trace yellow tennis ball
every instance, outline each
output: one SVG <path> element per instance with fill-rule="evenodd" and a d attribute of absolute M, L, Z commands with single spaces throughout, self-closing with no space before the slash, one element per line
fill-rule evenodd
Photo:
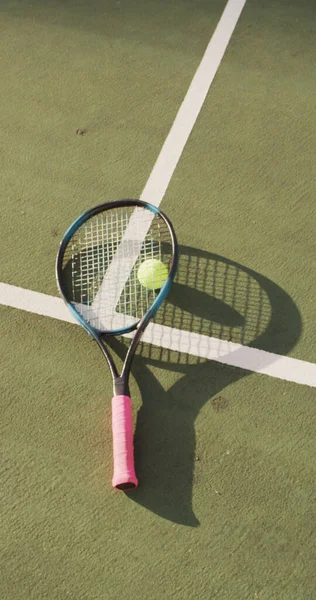
<path fill-rule="evenodd" d="M 148 259 L 140 264 L 137 275 L 139 280 L 143 287 L 151 290 L 160 289 L 165 283 L 168 277 L 168 269 L 162 262 L 157 259 Z"/>

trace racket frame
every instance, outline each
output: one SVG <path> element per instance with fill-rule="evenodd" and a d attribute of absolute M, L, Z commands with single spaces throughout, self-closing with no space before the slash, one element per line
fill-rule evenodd
<path fill-rule="evenodd" d="M 100 204 L 86 211 L 77 218 L 68 229 L 64 235 L 60 244 L 56 262 L 56 276 L 59 292 L 73 315 L 79 323 L 98 344 L 106 359 L 112 375 L 114 384 L 114 390 L 116 394 L 128 392 L 128 384 L 124 387 L 122 380 L 128 378 L 132 360 L 142 335 L 149 322 L 155 315 L 157 311 L 168 294 L 177 269 L 178 261 L 178 245 L 176 235 L 172 224 L 166 215 L 157 207 L 147 202 L 137 199 L 123 199 Z M 133 324 L 120 329 L 110 330 L 98 330 L 88 323 L 76 309 L 71 302 L 68 302 L 62 275 L 63 273 L 62 263 L 64 254 L 69 243 L 76 232 L 82 225 L 95 215 L 114 208 L 132 207 L 132 206 L 144 208 L 161 217 L 167 226 L 170 236 L 172 251 L 172 260 L 167 280 L 160 290 L 152 305 L 141 319 Z M 109 337 L 122 335 L 133 332 L 135 333 L 125 359 L 120 376 L 113 359 L 105 346 L 103 342 Z"/>
<path fill-rule="evenodd" d="M 75 319 L 97 343 L 107 361 L 113 380 L 113 391 L 114 397 L 123 396 L 130 396 L 129 389 L 129 377 L 133 358 L 143 333 L 149 322 L 154 316 L 168 294 L 177 269 L 178 261 L 178 245 L 176 235 L 172 223 L 160 209 L 150 203 L 134 199 L 123 199 L 100 204 L 88 210 L 79 216 L 67 230 L 61 241 L 56 261 L 56 276 L 58 288 L 61 295 Z M 120 329 L 110 330 L 98 330 L 85 320 L 72 303 L 68 301 L 63 280 L 63 260 L 64 254 L 72 238 L 78 229 L 92 217 L 102 212 L 116 208 L 132 207 L 134 206 L 144 208 L 161 217 L 167 226 L 170 235 L 172 255 L 168 278 L 144 316 L 133 324 Z M 121 372 L 119 373 L 113 358 L 106 346 L 107 338 L 126 334 L 136 331 L 132 339 L 125 358 Z"/>

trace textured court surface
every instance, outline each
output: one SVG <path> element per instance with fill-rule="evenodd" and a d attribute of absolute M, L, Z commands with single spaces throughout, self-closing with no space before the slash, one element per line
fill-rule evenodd
<path fill-rule="evenodd" d="M 132 598 L 190 600 L 314 600 L 316 585 L 313 560 L 315 508 L 315 389 L 144 343 L 136 358 L 130 385 L 134 403 L 136 462 L 141 485 L 132 495 L 119 494 L 111 488 L 112 455 L 110 429 L 111 380 L 98 349 L 78 326 L 0 305 L 2 332 L 0 343 L 1 379 L 0 595 L 3 600 L 111 600 Z M 209 93 L 160 206 L 175 224 L 181 252 L 178 277 L 168 301 L 157 317 L 158 323 L 314 363 L 316 359 L 314 290 L 315 254 L 314 162 L 315 150 L 315 9 L 312 0 L 247 0 Z M 53 3 L 45 8 L 41 2 L 3 1 L 0 7 L 1 140 L 0 219 L 1 282 L 56 296 L 54 266 L 59 240 L 72 221 L 87 208 L 110 199 L 140 196 L 226 2 L 151 0 L 145 4 L 135 0 Z M 127 341 L 116 340 L 112 349 L 123 358 Z M 84 137 L 74 135 L 77 128 L 87 130 Z"/>

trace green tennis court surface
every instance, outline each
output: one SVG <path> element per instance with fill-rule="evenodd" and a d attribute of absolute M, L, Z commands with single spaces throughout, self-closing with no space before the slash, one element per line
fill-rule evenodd
<path fill-rule="evenodd" d="M 97 348 L 78 326 L 10 307 L 1 302 L 1 534 L 0 595 L 3 600 L 113 600 L 117 598 L 224 600 L 314 600 L 316 585 L 313 562 L 315 507 L 315 387 L 270 376 L 199 357 L 199 348 L 185 351 L 144 343 L 137 354 L 130 383 L 135 423 L 135 452 L 140 488 L 126 496 L 111 489 L 112 457 L 110 426 L 111 377 Z M 159 324 L 213 339 L 311 363 L 316 363 L 315 315 L 313 285 L 315 266 L 314 100 L 315 96 L 315 10 L 312 0 L 277 0 L 273 3 L 247 0 L 214 80 L 160 206 L 174 223 L 181 250 L 179 272 L 170 296 L 155 320 Z M 43 3 L 22 1 L 0 3 L 1 85 L 1 218 L 0 222 L 1 282 L 56 297 L 54 266 L 60 238 L 74 219 L 88 207 L 115 198 L 140 196 L 223 11 L 225 1 L 136 1 Z M 111 344 L 119 361 L 124 357 L 128 340 L 117 339 Z M 84 137 L 74 135 L 78 127 L 87 131 Z"/>

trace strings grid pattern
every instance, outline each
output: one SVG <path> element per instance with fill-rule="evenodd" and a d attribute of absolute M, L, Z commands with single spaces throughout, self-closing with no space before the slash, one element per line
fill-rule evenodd
<path fill-rule="evenodd" d="M 111 330 L 132 325 L 138 322 L 148 310 L 154 301 L 165 281 L 157 282 L 157 272 L 155 276 L 155 283 L 157 287 L 153 290 L 143 286 L 138 279 L 138 271 L 141 264 L 148 259 L 159 259 L 170 271 L 171 261 L 170 233 L 166 224 L 159 214 L 155 215 L 146 208 L 134 207 L 119 207 L 96 214 L 82 224 L 71 239 L 64 255 L 62 268 L 66 286 L 67 300 L 71 302 L 79 313 L 97 330 Z"/>
<path fill-rule="evenodd" d="M 154 319 L 154 323 L 185 332 L 193 332 L 211 339 L 215 338 L 223 341 L 248 346 L 256 344 L 269 328 L 272 316 L 271 302 L 266 291 L 255 277 L 245 269 L 240 266 L 208 253 L 189 248 L 181 247 L 180 262 L 172 289 L 172 296 L 166 300 Z M 197 362 L 198 358 L 190 357 L 185 353 L 175 354 L 170 350 L 163 348 L 159 349 L 143 344 L 139 351 L 145 356 L 155 356 L 160 355 L 160 360 L 171 362 Z M 265 348 L 270 352 L 274 346 L 271 332 L 269 336 L 271 347 Z"/>

